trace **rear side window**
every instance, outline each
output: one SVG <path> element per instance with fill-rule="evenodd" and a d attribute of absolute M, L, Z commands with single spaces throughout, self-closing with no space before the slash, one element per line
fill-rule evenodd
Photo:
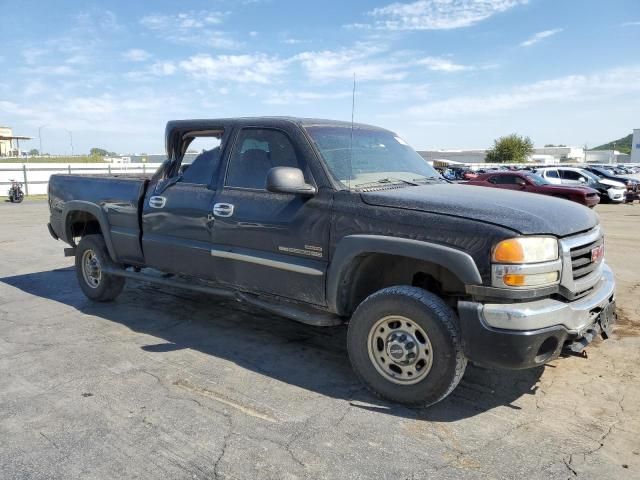
<path fill-rule="evenodd" d="M 548 178 L 559 178 L 558 172 L 555 170 L 548 170 L 545 175 Z"/>
<path fill-rule="evenodd" d="M 188 139 L 189 143 L 188 148 L 181 162 L 179 172 L 182 176 L 179 181 L 185 183 L 204 185 L 209 185 L 219 169 L 221 156 L 221 142 L 222 130 L 214 135 L 208 135 L 202 132 L 193 132 L 194 138 Z"/>
<path fill-rule="evenodd" d="M 256 128 L 245 128 L 239 134 L 235 144 L 234 150 L 229 161 L 225 185 L 235 187 L 265 190 L 267 174 L 271 168 L 280 166 L 300 168 L 304 173 L 306 167 L 296 154 L 294 146 L 285 133 L 277 130 Z M 305 177 L 309 176 L 305 172 Z"/>
<path fill-rule="evenodd" d="M 220 147 L 216 147 L 213 149 L 204 151 L 197 155 L 191 164 L 182 165 L 183 173 L 181 180 L 184 183 L 190 183 L 208 185 L 216 172 L 220 164 Z"/>
<path fill-rule="evenodd" d="M 516 179 L 517 177 L 513 175 L 500 175 L 492 177 L 489 181 L 492 183 L 497 184 L 517 184 Z"/>

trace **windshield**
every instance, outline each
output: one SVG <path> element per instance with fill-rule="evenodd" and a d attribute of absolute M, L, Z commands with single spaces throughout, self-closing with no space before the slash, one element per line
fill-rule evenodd
<path fill-rule="evenodd" d="M 591 183 L 597 183 L 599 182 L 599 178 L 594 174 L 586 170 L 581 169 L 580 171 L 579 169 L 579 173 L 584 176 L 591 180 Z"/>
<path fill-rule="evenodd" d="M 353 189 L 363 188 L 372 184 L 401 184 L 414 185 L 441 180 L 438 172 L 403 140 L 389 131 L 356 127 L 352 130 L 350 126 L 311 126 L 305 128 L 317 147 L 334 177 L 346 187 Z"/>
<path fill-rule="evenodd" d="M 549 185 L 550 183 L 542 177 L 541 176 L 536 174 L 531 173 L 525 175 L 527 179 L 533 183 L 533 184 L 538 186 L 543 185 Z"/>

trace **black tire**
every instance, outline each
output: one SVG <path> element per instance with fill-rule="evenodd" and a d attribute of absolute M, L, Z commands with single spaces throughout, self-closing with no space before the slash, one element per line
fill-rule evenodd
<path fill-rule="evenodd" d="M 77 279 L 84 294 L 91 300 L 102 302 L 106 302 L 114 300 L 123 290 L 125 283 L 125 278 L 104 273 L 101 268 L 108 266 L 113 268 L 114 264 L 109 255 L 106 245 L 102 236 L 96 234 L 83 237 L 76 248 L 75 261 Z M 93 270 L 91 275 L 84 271 L 85 254 L 87 255 L 87 259 L 93 256 L 97 259 L 98 270 Z M 99 270 L 99 280 L 93 281 L 98 275 L 96 272 Z"/>
<path fill-rule="evenodd" d="M 349 324 L 347 342 L 349 356 L 354 371 L 373 393 L 386 400 L 416 406 L 429 406 L 441 401 L 455 389 L 464 374 L 467 362 L 463 352 L 457 317 L 454 311 L 439 297 L 418 287 L 406 286 L 393 286 L 379 291 L 366 298 L 357 308 Z M 404 317 L 411 320 L 406 325 L 416 325 L 426 333 L 431 357 L 430 368 L 416 384 L 402 384 L 392 381 L 377 369 L 382 365 L 372 358 L 378 354 L 375 346 L 371 347 L 371 356 L 369 345 L 379 345 L 370 339 L 370 333 L 376 336 L 381 320 L 396 316 Z"/>

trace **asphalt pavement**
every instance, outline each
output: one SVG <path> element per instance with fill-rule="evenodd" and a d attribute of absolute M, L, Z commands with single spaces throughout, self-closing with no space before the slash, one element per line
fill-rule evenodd
<path fill-rule="evenodd" d="M 313 328 L 201 294 L 131 282 L 115 303 L 97 304 L 85 298 L 77 285 L 72 259 L 63 257 L 63 244 L 50 238 L 46 230 L 47 202 L 27 201 L 19 206 L 0 201 L 0 479 L 134 478 L 157 479 L 287 479 L 558 478 L 640 478 L 640 254 L 640 205 L 597 206 L 606 232 L 607 257 L 618 279 L 617 299 L 621 320 L 612 339 L 590 346 L 587 358 L 566 357 L 531 371 L 496 371 L 470 366 L 458 389 L 446 400 L 430 409 L 411 409 L 378 401 L 366 391 L 351 372 L 345 348 L 345 328 Z"/>

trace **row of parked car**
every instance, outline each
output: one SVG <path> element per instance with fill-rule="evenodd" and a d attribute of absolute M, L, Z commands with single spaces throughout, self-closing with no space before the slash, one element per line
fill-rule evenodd
<path fill-rule="evenodd" d="M 629 202 L 640 197 L 640 179 L 631 176 L 640 173 L 640 167 L 589 165 L 582 167 L 559 166 L 547 167 L 526 167 L 520 170 L 516 170 L 512 167 L 505 167 L 498 169 L 489 169 L 474 171 L 462 168 L 448 169 L 442 172 L 443 176 L 449 180 L 472 185 L 523 191 L 548 195 L 568 199 L 592 208 L 599 203 L 616 203 Z"/>

